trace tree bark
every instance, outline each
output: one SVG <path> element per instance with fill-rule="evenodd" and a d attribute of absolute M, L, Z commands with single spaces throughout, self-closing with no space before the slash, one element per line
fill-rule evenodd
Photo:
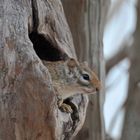
<path fill-rule="evenodd" d="M 128 96 L 126 101 L 125 110 L 125 114 L 124 123 L 121 140 L 130 140 L 134 139 L 135 140 L 139 140 L 140 138 L 140 108 L 139 110 L 140 104 L 140 68 L 139 64 L 140 60 L 140 42 L 139 38 L 140 34 L 140 1 L 138 1 L 137 8 L 137 22 L 136 29 L 134 35 L 134 39 L 133 48 L 132 46 L 129 55 L 131 66 L 130 65 L 129 75 L 130 73 L 129 79 L 129 83 Z"/>
<path fill-rule="evenodd" d="M 79 96 L 76 97 L 71 100 L 71 104 L 77 104 L 79 110 L 75 110 L 71 115 L 60 111 L 57 106 L 57 99 L 51 82 L 51 78 L 47 68 L 43 65 L 41 60 L 47 60 L 51 61 L 64 60 L 69 57 L 72 57 L 76 58 L 74 47 L 70 31 L 65 18 L 61 2 L 58 0 L 41 0 L 43 1 L 29 0 L 20 1 L 14 0 L 1 0 L 0 3 L 0 140 L 69 140 L 78 132 L 85 117 L 87 102 L 86 98 Z"/>
<path fill-rule="evenodd" d="M 102 140 L 105 138 L 104 129 L 103 110 L 104 95 L 105 91 L 104 90 L 105 68 L 104 64 L 103 47 L 103 32 L 107 14 L 108 7 L 109 5 L 109 1 L 95 0 L 90 0 L 86 1 L 82 0 L 77 0 L 73 1 L 69 0 L 65 1 L 66 0 L 62 0 L 64 8 L 65 13 L 72 32 L 73 37 L 76 50 L 76 53 L 79 60 L 83 61 L 87 60 L 90 65 L 98 74 L 102 82 L 102 88 L 100 92 L 100 94 L 93 95 L 89 97 L 89 107 L 88 107 L 86 120 L 83 128 L 79 133 L 75 140 Z"/>

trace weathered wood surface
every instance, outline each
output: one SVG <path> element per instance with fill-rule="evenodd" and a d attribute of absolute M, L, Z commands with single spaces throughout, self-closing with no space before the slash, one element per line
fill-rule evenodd
<path fill-rule="evenodd" d="M 76 57 L 71 34 L 64 15 L 62 6 L 60 0 L 43 0 L 39 1 L 35 0 L 25 0 L 21 1 L 13 0 L 1 0 L 0 3 L 0 140 L 69 140 L 72 136 L 77 134 L 83 123 L 86 114 L 87 98 L 82 96 L 77 96 L 71 100 L 70 104 L 77 104 L 79 110 L 75 109 L 73 114 L 62 113 L 57 106 L 57 101 L 48 70 L 42 63 L 40 57 L 47 60 L 51 59 L 52 61 L 66 58 L 67 57 Z"/>

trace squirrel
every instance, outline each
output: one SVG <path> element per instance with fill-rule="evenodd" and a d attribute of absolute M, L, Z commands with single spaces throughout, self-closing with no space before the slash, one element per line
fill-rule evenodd
<path fill-rule="evenodd" d="M 64 111 L 64 112 L 71 113 L 73 112 L 72 108 L 67 104 L 62 101 L 74 95 L 81 94 L 87 94 L 87 95 L 96 93 L 97 92 L 98 92 L 101 87 L 101 85 L 100 81 L 95 73 L 91 70 L 86 62 L 80 63 L 74 59 L 72 58 L 67 59 L 69 60 L 63 61 L 64 60 L 59 61 L 51 62 L 53 61 L 48 61 L 42 60 L 43 64 L 47 67 L 49 72 L 51 76 L 53 86 L 56 92 L 58 99 L 58 107 Z"/>

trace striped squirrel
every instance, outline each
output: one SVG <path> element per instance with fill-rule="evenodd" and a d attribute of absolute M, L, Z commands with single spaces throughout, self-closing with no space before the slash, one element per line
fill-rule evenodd
<path fill-rule="evenodd" d="M 63 100 L 67 99 L 67 98 L 77 94 L 87 94 L 87 95 L 96 93 L 100 89 L 101 85 L 99 80 L 96 74 L 88 67 L 87 63 L 78 63 L 75 59 L 71 58 L 65 61 L 57 61 L 53 62 L 42 60 L 43 63 L 48 69 L 52 79 L 52 83 L 57 95 L 58 99 L 59 99 L 58 104 L 59 108 L 60 108 L 65 112 L 72 113 L 72 108 L 68 105 L 64 103 L 63 104 Z"/>

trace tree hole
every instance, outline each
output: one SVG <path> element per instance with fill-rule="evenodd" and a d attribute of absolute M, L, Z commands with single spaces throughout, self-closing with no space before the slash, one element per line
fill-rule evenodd
<path fill-rule="evenodd" d="M 63 52 L 59 49 L 58 48 L 58 47 L 53 46 L 52 43 L 47 40 L 43 35 L 37 33 L 37 32 L 33 32 L 29 34 L 29 37 L 31 41 L 33 44 L 34 49 L 36 53 L 41 60 L 52 61 L 66 60 L 68 56 L 67 55 L 67 54 Z"/>

